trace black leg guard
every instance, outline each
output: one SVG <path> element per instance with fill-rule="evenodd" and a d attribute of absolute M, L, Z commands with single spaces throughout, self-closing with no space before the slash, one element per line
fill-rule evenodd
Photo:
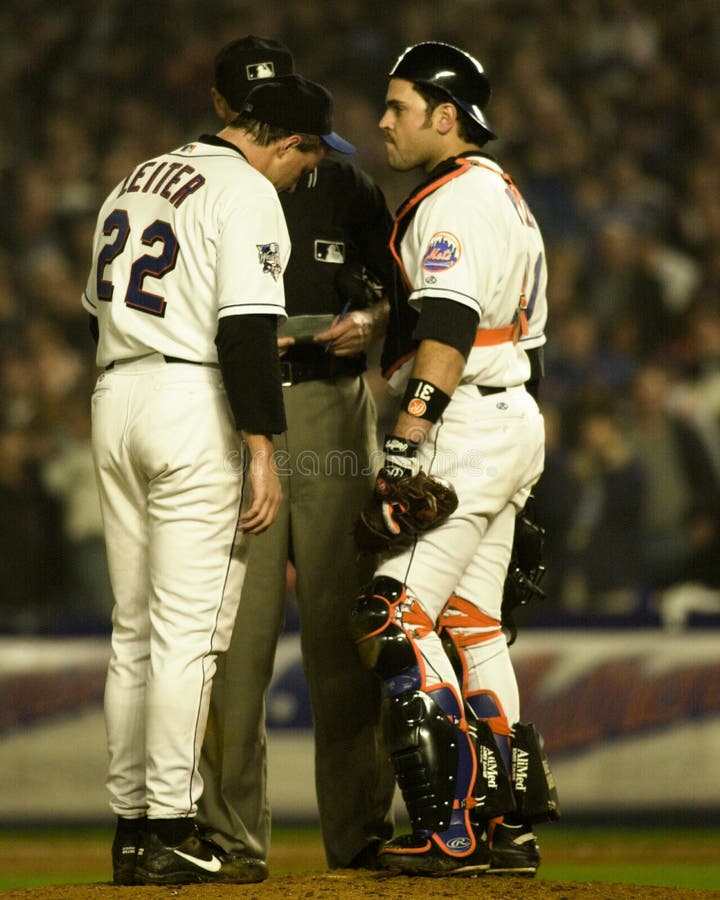
<path fill-rule="evenodd" d="M 405 586 L 397 580 L 387 577 L 378 577 L 357 598 L 350 614 L 350 632 L 357 645 L 362 662 L 383 679 L 391 678 L 417 665 L 417 661 L 413 647 L 404 631 L 394 623 L 395 609 L 405 598 Z"/>
<path fill-rule="evenodd" d="M 450 684 L 426 685 L 421 655 L 413 633 L 405 630 L 402 620 L 407 599 L 404 585 L 392 578 L 378 577 L 359 597 L 352 611 L 350 626 L 363 662 L 383 679 L 383 733 L 412 825 L 412 834 L 399 837 L 383 845 L 378 858 L 384 868 L 409 874 L 474 874 L 489 868 L 490 852 L 486 843 L 474 833 L 470 817 L 475 770 L 475 742 L 463 712 L 461 699 Z M 416 617 L 425 615 L 421 609 L 414 612 Z M 433 630 L 433 623 L 428 619 L 428 630 Z"/>
<path fill-rule="evenodd" d="M 440 685 L 426 691 L 407 692 L 387 702 L 386 735 L 391 744 L 393 762 L 412 825 L 412 834 L 399 837 L 384 845 L 379 856 L 382 867 L 407 874 L 454 875 L 471 875 L 490 868 L 490 850 L 483 837 L 474 831 L 470 815 L 475 767 L 475 746 L 462 713 L 459 699 L 448 685 Z"/>
<path fill-rule="evenodd" d="M 405 586 L 391 577 L 377 577 L 363 592 L 357 600 L 351 614 L 351 630 L 364 663 L 383 679 L 382 730 L 414 831 L 436 832 L 446 830 L 451 823 L 459 770 L 468 793 L 473 764 L 467 735 L 460 733 L 458 727 L 462 714 L 457 699 L 446 690 L 425 692 L 414 642 L 395 620 L 397 607 L 406 599 Z"/>
<path fill-rule="evenodd" d="M 419 691 L 385 699 L 383 713 L 383 730 L 398 782 L 414 831 L 443 831 L 450 825 L 458 766 L 458 746 L 457 729 L 430 695 Z"/>
<path fill-rule="evenodd" d="M 491 845 L 489 874 L 509 874 L 533 877 L 541 863 L 540 849 L 532 829 L 535 822 L 559 820 L 560 816 L 556 787 L 544 751 L 542 738 L 533 724 L 516 723 L 513 727 L 512 748 L 512 769 L 511 778 L 516 805 L 516 810 L 503 818 L 486 821 L 486 831 Z"/>
<path fill-rule="evenodd" d="M 471 818 L 474 824 L 479 824 L 487 820 L 512 813 L 517 809 L 510 778 L 497 745 L 493 732 L 487 722 L 481 720 L 469 721 L 470 731 L 474 736 L 477 761 L 477 773 L 473 792 L 475 805 L 471 813 Z"/>
<path fill-rule="evenodd" d="M 544 751 L 544 743 L 540 734 L 532 723 L 516 723 L 513 727 L 512 750 L 512 768 L 511 779 L 517 809 L 514 818 L 523 823 L 533 823 L 560 819 L 560 813 L 557 791 L 552 773 Z"/>
<path fill-rule="evenodd" d="M 509 774 L 510 759 L 507 750 L 507 742 L 495 736 L 485 717 L 491 718 L 500 714 L 496 706 L 488 707 L 486 697 L 480 700 L 476 697 L 469 699 L 463 696 L 463 705 L 470 732 L 474 739 L 477 762 L 477 774 L 473 791 L 475 806 L 470 816 L 474 824 L 515 811 L 515 802 Z M 466 674 L 461 654 L 447 628 L 441 628 L 440 635 L 444 649 L 451 662 L 465 694 L 466 690 Z M 504 762 L 503 751 L 508 759 L 508 765 Z"/>

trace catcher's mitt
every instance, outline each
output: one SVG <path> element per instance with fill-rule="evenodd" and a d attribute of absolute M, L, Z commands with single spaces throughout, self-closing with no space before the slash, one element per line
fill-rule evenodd
<path fill-rule="evenodd" d="M 458 498 L 452 485 L 445 480 L 428 475 L 421 470 L 415 475 L 408 475 L 398 478 L 390 478 L 382 468 L 376 480 L 373 502 L 358 515 L 355 527 L 355 538 L 358 548 L 364 552 L 397 552 L 411 545 L 418 535 L 442 524 L 458 507 Z"/>

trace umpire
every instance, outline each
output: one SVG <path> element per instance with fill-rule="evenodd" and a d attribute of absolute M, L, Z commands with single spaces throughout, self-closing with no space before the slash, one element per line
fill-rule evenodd
<path fill-rule="evenodd" d="M 326 854 L 329 867 L 374 867 L 377 846 L 392 835 L 393 772 L 378 742 L 379 684 L 362 666 L 347 631 L 344 601 L 349 603 L 372 572 L 360 569 L 352 538 L 353 519 L 370 494 L 373 482 L 372 463 L 376 449 L 376 410 L 363 376 L 366 345 L 385 331 L 393 266 L 387 246 L 392 222 L 383 195 L 364 173 L 344 162 L 328 158 L 281 199 L 292 243 L 291 260 L 283 278 L 290 326 L 300 316 L 323 315 L 334 323 L 304 337 L 280 339 L 283 390 L 288 429 L 274 440 L 284 498 L 275 526 L 253 541 L 238 614 L 230 647 L 218 664 L 201 767 L 205 785 L 199 817 L 209 836 L 243 862 L 247 882 L 265 879 L 271 826 L 266 780 L 265 696 L 272 676 L 276 645 L 285 620 L 287 561 L 294 563 L 304 669 L 310 693 L 314 726 L 317 799 Z M 248 36 L 227 44 L 216 56 L 213 101 L 219 117 L 231 122 L 257 78 L 285 76 L 293 71 L 293 58 L 286 46 L 270 39 Z"/>

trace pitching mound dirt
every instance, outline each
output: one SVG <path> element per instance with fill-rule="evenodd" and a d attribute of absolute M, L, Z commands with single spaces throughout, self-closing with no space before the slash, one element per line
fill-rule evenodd
<path fill-rule="evenodd" d="M 435 878 L 390 877 L 382 874 L 340 870 L 332 872 L 309 872 L 272 876 L 262 884 L 225 886 L 213 885 L 158 887 L 118 887 L 108 884 L 70 885 L 3 891 L 3 900 L 166 900 L 228 900 L 233 897 L 254 900 L 349 900 L 458 900 L 488 898 L 495 900 L 632 900 L 708 900 L 719 897 L 716 891 L 601 883 L 571 883 L 544 881 L 517 877 Z"/>

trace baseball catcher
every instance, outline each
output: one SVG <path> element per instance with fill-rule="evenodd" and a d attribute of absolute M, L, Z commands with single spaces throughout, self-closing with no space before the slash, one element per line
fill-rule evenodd
<path fill-rule="evenodd" d="M 544 469 L 544 430 L 541 412 L 526 385 L 533 373 L 524 345 L 537 310 L 544 310 L 547 279 L 546 253 L 538 224 L 510 175 L 483 147 L 496 136 L 484 113 L 492 90 L 480 62 L 457 46 L 425 41 L 406 49 L 391 69 L 381 124 L 389 165 L 399 172 L 421 167 L 426 177 L 399 207 L 389 245 L 416 318 L 409 340 L 385 341 L 396 357 L 385 356 L 384 375 L 401 402 L 385 443 L 386 460 L 375 487 L 376 511 L 361 518 L 357 532 L 390 542 L 371 581 L 352 607 L 351 627 L 362 661 L 382 679 L 384 740 L 409 817 L 410 831 L 383 844 L 377 858 L 384 870 L 411 875 L 534 874 L 541 862 L 533 822 L 557 817 L 557 803 L 537 732 L 521 723 L 519 691 L 501 624 L 503 589 L 510 563 L 516 517 Z M 443 630 L 455 646 L 461 665 L 460 677 L 443 646 Z M 437 476 L 452 481 L 452 500 L 437 486 Z"/>

